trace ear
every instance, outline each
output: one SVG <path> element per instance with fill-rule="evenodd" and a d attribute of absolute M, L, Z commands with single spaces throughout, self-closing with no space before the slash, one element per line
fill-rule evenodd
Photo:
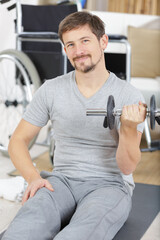
<path fill-rule="evenodd" d="M 64 48 L 65 53 L 67 56 L 68 59 L 67 51 L 65 47 Z"/>
<path fill-rule="evenodd" d="M 103 50 L 105 50 L 108 44 L 108 36 L 105 34 L 101 37 L 100 42 L 101 46 Z"/>
<path fill-rule="evenodd" d="M 69 60 L 69 57 L 68 57 L 66 48 L 64 46 L 64 50 L 67 57 Z"/>

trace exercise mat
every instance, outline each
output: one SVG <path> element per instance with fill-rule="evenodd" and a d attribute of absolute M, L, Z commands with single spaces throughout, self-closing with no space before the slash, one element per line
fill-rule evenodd
<path fill-rule="evenodd" d="M 128 240 L 140 240 L 151 224 L 156 217 L 160 210 L 160 186 L 137 183 L 133 194 L 133 200 L 132 209 L 131 211 L 128 219 L 124 225 L 117 234 L 114 238 L 114 240 L 121 240 L 119 239 Z M 152 236 L 150 236 L 151 240 Z"/>

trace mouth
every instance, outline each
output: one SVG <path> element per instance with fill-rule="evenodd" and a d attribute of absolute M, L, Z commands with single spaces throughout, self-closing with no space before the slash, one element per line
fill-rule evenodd
<path fill-rule="evenodd" d="M 74 63 L 75 61 L 79 62 L 83 62 L 84 61 L 90 57 L 90 55 L 84 55 L 77 57 L 73 58 Z"/>

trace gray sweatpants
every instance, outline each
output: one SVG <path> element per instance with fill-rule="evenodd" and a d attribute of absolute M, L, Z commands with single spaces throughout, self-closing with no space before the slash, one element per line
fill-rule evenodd
<path fill-rule="evenodd" d="M 95 178 L 87 181 L 69 179 L 57 172 L 50 173 L 42 172 L 42 177 L 47 178 L 52 185 L 55 191 L 52 192 L 45 188 L 38 190 L 35 196 L 27 201 L 20 210 L 8 228 L 2 239 L 7 240 L 67 240 L 108 240 L 112 239 L 125 222 L 129 214 L 131 207 L 131 196 L 121 177 L 119 176 L 110 176 L 104 179 Z"/>

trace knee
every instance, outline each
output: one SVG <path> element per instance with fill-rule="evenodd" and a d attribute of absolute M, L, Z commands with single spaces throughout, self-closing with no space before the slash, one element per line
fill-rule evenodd
<path fill-rule="evenodd" d="M 54 199 L 51 195 L 50 191 L 48 189 L 44 188 L 42 188 L 37 191 L 35 195 L 27 200 L 20 210 L 20 213 L 17 215 L 21 215 L 27 218 L 27 219 L 30 218 L 30 220 L 39 221 L 40 218 L 41 220 L 46 222 L 51 221 L 48 219 L 56 219 L 56 222 L 61 222 L 60 219 L 60 214 L 57 205 L 56 201 L 54 201 Z"/>

